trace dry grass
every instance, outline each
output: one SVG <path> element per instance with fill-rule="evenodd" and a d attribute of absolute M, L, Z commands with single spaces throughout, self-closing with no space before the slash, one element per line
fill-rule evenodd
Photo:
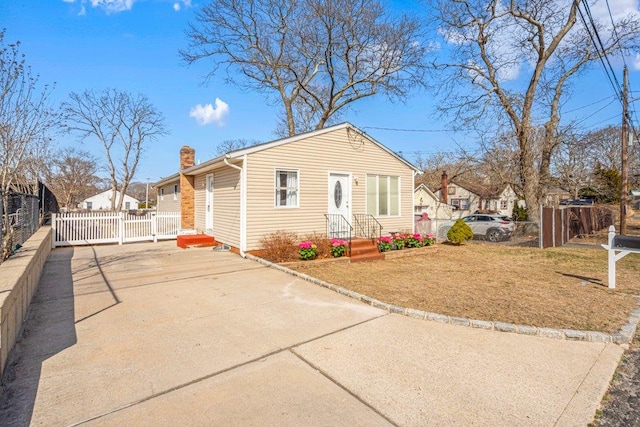
<path fill-rule="evenodd" d="M 617 263 L 617 285 L 615 290 L 607 289 L 607 252 L 603 249 L 569 247 L 546 249 L 515 247 L 474 241 L 461 246 L 438 244 L 431 247 L 389 252 L 385 261 L 361 263 L 318 261 L 289 263 L 288 267 L 343 287 L 359 292 L 388 303 L 452 316 L 546 327 L 615 332 L 626 323 L 630 311 L 638 305 L 636 296 L 640 294 L 640 254 L 631 254 Z"/>

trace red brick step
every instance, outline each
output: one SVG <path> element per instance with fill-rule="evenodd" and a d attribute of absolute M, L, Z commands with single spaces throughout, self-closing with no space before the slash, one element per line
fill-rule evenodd
<path fill-rule="evenodd" d="M 177 246 L 185 249 L 189 247 L 206 247 L 215 245 L 215 237 L 203 234 L 196 234 L 194 235 L 181 235 L 177 236 Z"/>
<path fill-rule="evenodd" d="M 356 238 L 351 241 L 350 261 L 353 262 L 372 261 L 377 260 L 385 260 L 385 254 L 379 252 L 376 244 L 374 240 L 370 239 L 362 238 Z"/>

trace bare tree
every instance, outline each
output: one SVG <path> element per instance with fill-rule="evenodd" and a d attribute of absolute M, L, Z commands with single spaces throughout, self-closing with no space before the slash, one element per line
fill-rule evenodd
<path fill-rule="evenodd" d="M 473 181 L 478 178 L 477 171 L 471 158 L 467 153 L 461 151 L 456 153 L 446 152 L 438 152 L 428 156 L 417 156 L 414 160 L 414 164 L 424 172 L 416 178 L 416 185 L 425 184 L 430 190 L 434 191 L 440 188 L 441 184 L 442 173 L 446 171 L 450 181 L 460 180 L 465 181 Z"/>
<path fill-rule="evenodd" d="M 225 140 L 221 142 L 217 145 L 216 150 L 217 155 L 222 155 L 233 151 L 252 146 L 259 144 L 259 141 L 255 140 L 239 139 L 233 140 Z"/>
<path fill-rule="evenodd" d="M 161 113 L 155 109 L 145 95 L 134 95 L 113 89 L 106 89 L 101 92 L 86 91 L 82 94 L 70 93 L 69 100 L 62 105 L 66 130 L 78 134 L 81 140 L 92 138 L 97 139 L 103 147 L 112 191 L 114 195 L 119 191 L 120 197 L 111 197 L 111 209 L 121 210 L 124 197 L 130 182 L 133 178 L 145 147 L 159 137 L 168 133 Z"/>
<path fill-rule="evenodd" d="M 440 32 L 450 47 L 451 57 L 441 62 L 438 69 L 446 74 L 447 79 L 442 88 L 444 95 L 443 111 L 454 114 L 457 123 L 463 123 L 463 118 L 476 121 L 489 118 L 497 122 L 503 118 L 515 136 L 518 148 L 518 172 L 524 198 L 532 218 L 537 220 L 539 204 L 550 181 L 550 159 L 562 140 L 558 131 L 562 101 L 572 79 L 594 61 L 598 61 L 603 52 L 609 55 L 637 47 L 640 30 L 640 20 L 634 15 L 618 20 L 615 25 L 615 36 L 601 24 L 596 23 L 604 49 L 596 52 L 584 25 L 577 25 L 580 1 L 574 0 L 569 3 L 544 0 L 519 1 L 515 0 L 433 0 L 435 18 Z"/>
<path fill-rule="evenodd" d="M 53 157 L 49 166 L 46 181 L 49 187 L 56 197 L 61 206 L 71 209 L 75 208 L 80 201 L 98 192 L 100 186 L 101 178 L 97 175 L 98 171 L 97 159 L 89 152 L 72 147 L 68 147 L 57 152 Z"/>
<path fill-rule="evenodd" d="M 49 149 L 50 141 L 48 134 L 54 125 L 55 112 L 49 107 L 49 98 L 53 87 L 39 85 L 39 76 L 32 74 L 30 67 L 26 64 L 24 55 L 19 52 L 20 43 L 5 44 L 5 30 L 0 33 L 0 192 L 2 196 L 2 205 L 7 207 L 9 194 L 16 184 L 21 184 L 22 189 L 33 189 L 33 194 L 37 194 L 38 189 L 37 180 L 41 172 L 40 168 Z M 8 225 L 9 213 L 5 208 L 3 223 Z M 11 239 L 7 238 L 3 245 L 11 245 Z"/>
<path fill-rule="evenodd" d="M 379 0 L 217 0 L 201 8 L 196 14 L 196 23 L 190 25 L 188 31 L 189 47 L 180 53 L 187 64 L 207 58 L 213 61 L 212 75 L 221 67 L 227 68 L 228 80 L 246 89 L 262 91 L 282 106 L 285 125 L 283 134 L 291 136 L 302 131 L 322 128 L 355 101 L 381 93 L 394 97 L 404 98 L 414 86 L 424 84 L 424 60 L 431 47 L 424 40 L 418 18 L 389 13 Z"/>

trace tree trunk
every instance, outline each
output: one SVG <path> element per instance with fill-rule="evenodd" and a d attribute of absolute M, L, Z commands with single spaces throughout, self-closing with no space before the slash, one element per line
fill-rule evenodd
<path fill-rule="evenodd" d="M 525 131 L 520 131 L 518 135 L 520 150 L 520 157 L 519 161 L 520 177 L 522 184 L 523 195 L 528 214 L 528 220 L 536 222 L 539 220 L 539 209 L 540 203 L 536 173 L 534 158 L 534 154 L 529 140 L 530 135 Z"/>

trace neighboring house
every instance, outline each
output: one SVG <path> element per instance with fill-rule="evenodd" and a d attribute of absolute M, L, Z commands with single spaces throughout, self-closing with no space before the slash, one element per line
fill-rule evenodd
<path fill-rule="evenodd" d="M 444 219 L 448 220 L 452 218 L 454 207 L 451 205 L 441 202 L 436 194 L 429 190 L 425 184 L 420 184 L 414 191 L 414 206 L 415 204 L 414 212 L 416 216 L 422 216 L 426 213 L 428 218 L 433 220 L 440 219 Z"/>
<path fill-rule="evenodd" d="M 514 204 L 518 199 L 516 193 L 510 185 L 490 186 L 474 183 L 459 181 L 449 183 L 445 172 L 443 176 L 441 188 L 434 193 L 442 203 L 447 203 L 455 207 L 454 218 L 460 218 L 478 211 L 490 212 L 494 212 L 505 215 L 512 216 Z"/>
<path fill-rule="evenodd" d="M 157 193 L 156 206 L 156 210 L 159 212 L 181 212 L 180 187 L 180 174 L 177 173 L 166 178 L 163 178 L 161 182 L 166 182 L 161 186 L 155 185 Z"/>
<path fill-rule="evenodd" d="M 446 203 L 442 203 L 436 195 L 424 184 L 419 184 L 414 191 L 414 209 L 415 231 L 422 234 L 431 233 L 437 234 L 437 231 L 444 225 L 449 225 L 453 217 L 454 207 Z M 440 234 L 437 238 L 444 238 Z"/>
<path fill-rule="evenodd" d="M 574 198 L 571 193 L 558 187 L 554 187 L 556 188 L 551 188 L 545 193 L 543 202 L 543 206 L 552 206 L 557 207 L 560 205 L 560 201 L 562 200 Z"/>
<path fill-rule="evenodd" d="M 261 239 L 268 234 L 280 231 L 296 232 L 301 237 L 313 233 L 332 233 L 336 224 L 333 219 L 340 217 L 353 226 L 357 236 L 356 215 L 370 215 L 382 225 L 384 234 L 396 231 L 413 231 L 413 190 L 414 176 L 418 171 L 415 167 L 349 123 L 338 125 L 234 151 L 194 166 L 195 150 L 185 145 L 180 151 L 180 172 L 154 184 L 159 194 L 158 211 L 165 211 L 167 200 L 178 190 L 183 229 L 213 235 L 216 241 L 230 246 L 241 252 L 261 249 Z"/>
<path fill-rule="evenodd" d="M 80 204 L 80 209 L 91 210 L 111 210 L 111 201 L 113 197 L 113 190 L 108 190 L 85 199 Z M 138 209 L 138 200 L 130 196 L 125 194 L 122 206 L 123 211 L 124 210 Z M 120 192 L 115 192 L 115 206 L 117 207 L 120 196 Z"/>
<path fill-rule="evenodd" d="M 630 193 L 630 203 L 633 209 L 638 210 L 640 209 L 640 190 L 631 190 Z"/>

